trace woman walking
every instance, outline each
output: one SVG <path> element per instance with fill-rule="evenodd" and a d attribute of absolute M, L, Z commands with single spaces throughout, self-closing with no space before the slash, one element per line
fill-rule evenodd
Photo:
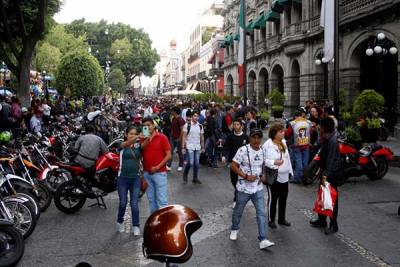
<path fill-rule="evenodd" d="M 138 131 L 136 127 L 130 126 L 126 129 L 125 136 L 125 142 L 121 143 L 120 162 L 120 169 L 117 182 L 119 199 L 119 205 L 117 221 L 117 228 L 118 232 L 124 232 L 124 227 L 123 222 L 127 204 L 127 196 L 129 191 L 130 199 L 130 203 L 132 214 L 132 223 L 134 236 L 140 235 L 139 210 L 138 204 L 140 188 L 140 166 L 141 154 Z"/>
<path fill-rule="evenodd" d="M 278 224 L 285 226 L 290 226 L 291 224 L 286 219 L 286 208 L 288 193 L 288 189 L 289 175 L 293 175 L 293 171 L 286 143 L 284 139 L 284 126 L 280 124 L 274 124 L 269 131 L 269 138 L 263 146 L 263 150 L 266 156 L 265 163 L 266 167 L 278 170 L 277 178 L 270 187 L 271 194 L 271 198 L 269 210 L 269 221 L 268 225 L 273 229 L 277 227 L 275 221 L 277 204 L 279 201 Z"/>

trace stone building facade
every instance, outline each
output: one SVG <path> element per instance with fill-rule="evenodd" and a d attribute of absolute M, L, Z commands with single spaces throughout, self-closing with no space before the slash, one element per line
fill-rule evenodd
<path fill-rule="evenodd" d="M 286 95 L 286 108 L 294 108 L 304 104 L 307 99 L 322 99 L 325 93 L 331 100 L 333 93 L 333 64 L 326 65 L 328 75 L 324 76 L 324 64 L 319 65 L 315 64 L 317 58 L 323 51 L 323 29 L 320 25 L 321 5 L 322 0 L 246 0 L 247 39 L 246 43 L 247 51 L 247 82 L 248 98 L 255 100 L 262 97 L 276 87 Z M 399 117 L 400 89 L 400 70 L 399 51 L 393 55 L 389 53 L 381 57 L 367 57 L 366 49 L 374 45 L 374 41 L 378 33 L 384 33 L 387 40 L 400 51 L 400 0 L 340 0 L 339 44 L 340 76 L 340 88 L 345 88 L 349 100 L 353 99 L 361 90 L 373 88 L 384 95 L 389 109 Z M 225 94 L 242 95 L 238 87 L 237 60 L 238 41 L 238 21 L 240 0 L 224 0 L 224 9 L 225 59 L 224 67 L 225 87 Z M 326 88 L 324 92 L 324 77 L 327 77 Z"/>

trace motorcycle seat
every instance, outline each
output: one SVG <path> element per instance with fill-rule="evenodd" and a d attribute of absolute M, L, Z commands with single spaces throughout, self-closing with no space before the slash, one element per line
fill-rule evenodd
<path fill-rule="evenodd" d="M 368 145 L 359 150 L 360 155 L 363 156 L 368 156 L 373 152 L 383 147 L 382 146 L 382 145 L 374 143 L 372 143 Z"/>

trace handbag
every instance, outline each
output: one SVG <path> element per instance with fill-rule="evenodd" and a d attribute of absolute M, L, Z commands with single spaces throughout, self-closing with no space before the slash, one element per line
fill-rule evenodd
<path fill-rule="evenodd" d="M 263 173 L 263 177 L 262 181 L 264 185 L 267 185 L 272 186 L 273 183 L 277 180 L 278 174 L 278 169 L 276 169 L 270 168 L 266 166 L 262 169 L 264 169 Z M 280 152 L 280 160 L 282 160 L 282 152 Z"/>
<path fill-rule="evenodd" d="M 317 196 L 317 198 L 314 204 L 314 208 L 313 210 L 317 213 L 324 216 L 333 217 L 333 211 L 337 198 L 338 192 L 327 182 L 326 181 L 325 186 L 321 185 L 320 186 Z"/>

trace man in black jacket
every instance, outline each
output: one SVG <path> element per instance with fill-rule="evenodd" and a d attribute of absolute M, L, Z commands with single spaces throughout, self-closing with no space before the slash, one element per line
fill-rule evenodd
<path fill-rule="evenodd" d="M 322 119 L 320 124 L 322 143 L 320 155 L 321 161 L 322 175 L 321 184 L 324 184 L 325 181 L 328 181 L 331 185 L 337 191 L 338 182 L 341 178 L 343 174 L 341 168 L 339 148 L 335 131 L 335 124 L 333 118 L 327 117 Z M 338 197 L 334 206 L 333 216 L 330 220 L 330 224 L 327 228 L 326 216 L 318 215 L 318 219 L 310 221 L 310 225 L 317 227 L 326 227 L 325 234 L 331 234 L 337 232 L 338 230 L 337 218 L 338 214 Z"/>

